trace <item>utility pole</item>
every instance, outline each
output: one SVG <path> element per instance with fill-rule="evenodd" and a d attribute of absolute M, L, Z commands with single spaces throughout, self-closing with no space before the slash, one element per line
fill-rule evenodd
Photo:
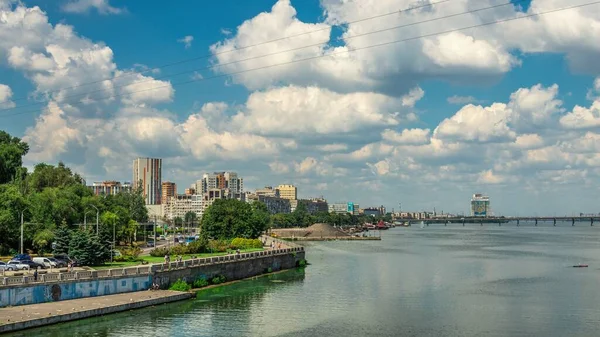
<path fill-rule="evenodd" d="M 156 248 L 156 234 L 157 218 L 155 214 L 154 217 L 154 222 L 153 227 L 154 235 L 153 233 L 154 239 L 154 248 Z"/>
<path fill-rule="evenodd" d="M 23 254 L 23 243 L 24 223 L 23 216 L 24 210 L 22 210 L 20 220 L 21 220 L 20 225 L 21 225 L 20 229 L 21 233 L 20 240 L 20 254 Z"/>
<path fill-rule="evenodd" d="M 89 205 L 92 207 L 95 209 L 96 209 L 96 234 L 99 235 L 99 211 L 97 207 L 93 205 Z"/>

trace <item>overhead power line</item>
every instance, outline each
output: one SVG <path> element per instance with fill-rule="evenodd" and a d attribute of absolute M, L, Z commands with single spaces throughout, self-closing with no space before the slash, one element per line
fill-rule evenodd
<path fill-rule="evenodd" d="M 307 35 L 331 29 L 333 25 L 305 32 L 290 35 L 249 45 L 239 47 L 228 50 L 218 52 L 181 60 L 153 67 L 149 67 L 148 69 L 133 73 L 129 72 L 116 76 L 88 82 L 69 87 L 65 87 L 51 91 L 46 92 L 47 94 L 59 92 L 63 90 L 73 89 L 94 84 L 97 84 L 106 81 L 112 81 L 119 78 L 148 73 L 156 69 L 161 69 L 200 60 L 209 58 L 220 55 L 251 48 L 296 37 Z M 440 0 L 440 1 L 428 3 L 411 7 L 364 18 L 346 22 L 343 24 L 352 24 L 371 20 L 384 17 L 408 12 L 433 6 L 439 4 L 446 3 L 455 0 Z M 1 101 L 0 104 L 8 102 L 15 102 L 28 99 L 28 96 L 22 96 L 22 97 Z"/>
<path fill-rule="evenodd" d="M 539 16 L 593 5 L 600 4 L 600 0 L 592 2 L 576 5 L 550 10 L 536 13 L 526 14 L 521 16 L 498 20 L 481 24 L 474 25 L 432 33 L 409 38 L 397 40 L 361 47 L 335 52 L 328 54 L 309 57 L 280 63 L 224 74 L 181 82 L 172 85 L 173 86 L 178 86 L 207 80 L 235 75 L 280 66 L 303 62 L 321 58 L 344 54 L 351 52 L 385 46 L 427 38 L 460 31 L 482 27 Z M 104 98 L 110 98 L 131 95 L 135 93 L 144 92 L 170 87 L 171 85 L 165 85 L 157 87 L 136 91 L 123 95 L 112 95 Z M 17 113 L 4 115 L 0 115 L 0 118 L 42 111 L 38 109 Z"/>
<path fill-rule="evenodd" d="M 238 60 L 184 71 L 168 75 L 155 77 L 134 83 L 126 84 L 118 86 L 114 86 L 110 89 L 114 90 L 125 87 L 133 86 L 154 81 L 177 76 L 194 73 L 198 71 L 216 68 L 271 56 L 323 45 L 324 44 L 330 42 L 329 38 L 312 44 L 294 48 L 246 58 Z M 526 1 L 528 0 L 515 0 L 499 4 L 482 8 L 462 12 L 443 16 L 419 21 L 377 30 L 345 37 L 344 38 L 346 41 L 357 38 L 389 31 L 447 19 L 506 6 L 511 6 L 517 3 Z M 82 98 L 96 93 L 108 91 L 104 88 L 88 92 L 68 95 L 61 99 L 66 100 L 73 98 Z M 13 107 L 0 109 L 0 112 L 14 110 L 34 106 L 39 106 L 45 104 L 49 99 L 42 101 Z M 132 94 L 123 93 L 113 97 L 118 97 Z M 96 99 L 102 99 L 102 97 Z M 112 98 L 113 96 L 107 97 Z"/>

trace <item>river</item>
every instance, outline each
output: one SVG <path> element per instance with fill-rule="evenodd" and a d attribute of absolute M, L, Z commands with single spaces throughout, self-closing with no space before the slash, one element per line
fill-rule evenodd
<path fill-rule="evenodd" d="M 383 240 L 364 242 L 315 242 L 306 244 L 309 267 L 203 291 L 193 300 L 26 331 L 12 336 L 299 336 L 598 336 L 600 329 L 600 228 L 581 225 L 572 228 L 570 224 L 548 225 L 537 227 L 511 224 L 478 226 L 453 224 L 391 229 L 381 233 Z M 589 268 L 572 268 L 580 262 L 589 264 Z"/>

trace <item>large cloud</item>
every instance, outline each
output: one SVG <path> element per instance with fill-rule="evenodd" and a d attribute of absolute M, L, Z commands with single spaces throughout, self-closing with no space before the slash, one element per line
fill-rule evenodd
<path fill-rule="evenodd" d="M 508 51 L 516 48 L 528 53 L 549 52 L 562 52 L 576 69 L 598 68 L 591 61 L 600 51 L 600 47 L 594 41 L 600 40 L 600 23 L 597 6 L 573 9 L 537 17 L 529 17 L 507 23 L 482 27 L 476 30 L 455 31 L 437 35 L 437 33 L 574 5 L 568 0 L 533 0 L 526 14 L 513 5 L 500 6 L 493 0 L 472 0 L 438 4 L 416 10 L 399 12 L 414 5 L 414 1 L 372 0 L 351 1 L 335 0 L 323 0 L 322 5 L 325 11 L 325 21 L 321 23 L 307 23 L 299 20 L 289 0 L 279 0 L 269 12 L 262 13 L 240 25 L 235 35 L 210 47 L 217 62 L 216 72 L 232 73 L 235 81 L 251 89 L 258 89 L 282 82 L 303 85 L 315 83 L 339 91 L 357 90 L 362 91 L 374 89 L 388 93 L 404 93 L 422 79 L 434 76 L 460 82 L 497 77 L 509 71 L 521 62 Z M 329 39 L 330 25 L 343 25 L 342 46 Z M 403 43 L 387 43 L 421 36 L 427 37 Z M 232 51 L 234 47 L 256 45 L 261 46 Z M 376 44 L 387 44 L 383 47 L 362 49 Z M 376 16 L 375 20 L 355 20 Z M 402 23 L 404 28 L 390 29 Z M 494 6 L 494 9 L 471 11 Z M 395 13 L 394 15 L 381 16 L 381 13 Z M 260 57 L 272 53 L 278 53 L 268 57 Z M 276 39 L 274 43 L 263 42 Z M 309 58 L 313 60 L 297 62 Z M 369 33 L 384 30 L 375 34 Z"/>

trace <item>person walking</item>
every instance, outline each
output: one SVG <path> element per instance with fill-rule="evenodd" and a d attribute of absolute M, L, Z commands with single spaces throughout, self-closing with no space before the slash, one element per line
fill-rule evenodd
<path fill-rule="evenodd" d="M 38 268 L 36 267 L 34 271 L 33 277 L 34 275 L 34 281 L 37 282 L 38 276 Z"/>

